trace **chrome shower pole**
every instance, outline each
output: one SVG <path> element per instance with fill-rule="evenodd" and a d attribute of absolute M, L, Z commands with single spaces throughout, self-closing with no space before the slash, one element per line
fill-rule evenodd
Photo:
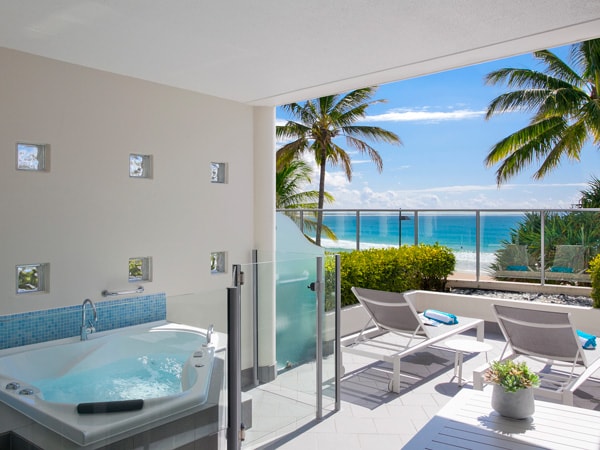
<path fill-rule="evenodd" d="M 315 286 L 316 298 L 316 330 L 316 419 L 318 420 L 322 419 L 323 411 L 322 413 L 323 377 L 323 333 L 324 311 L 324 298 L 323 263 L 323 257 L 320 256 L 316 258 L 316 271 L 317 269 Z"/>
<path fill-rule="evenodd" d="M 228 296 L 227 323 L 228 341 L 227 362 L 228 416 L 227 443 L 227 450 L 239 450 L 241 447 L 242 436 L 241 401 L 241 296 L 242 274 L 240 265 L 234 265 L 232 269 L 233 277 L 233 287 L 227 288 Z"/>
<path fill-rule="evenodd" d="M 335 309 L 335 362 L 336 366 L 335 375 L 335 411 L 339 411 L 341 408 L 341 379 L 343 370 L 341 352 L 341 256 L 338 254 L 335 255 L 335 278 L 336 282 Z"/>
<path fill-rule="evenodd" d="M 259 347 L 258 334 L 258 323 L 259 319 L 258 314 L 258 288 L 259 290 L 258 281 L 258 250 L 252 250 L 253 284 L 253 296 L 252 300 L 253 312 L 253 363 L 252 374 L 253 384 L 255 387 L 259 385 L 258 374 L 258 351 Z"/>

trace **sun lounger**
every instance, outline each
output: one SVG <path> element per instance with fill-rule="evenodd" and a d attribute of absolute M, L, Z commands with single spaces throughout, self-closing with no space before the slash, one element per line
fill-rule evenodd
<path fill-rule="evenodd" d="M 545 271 L 545 280 L 590 282 L 590 276 L 586 273 L 587 261 L 587 248 L 582 245 L 557 245 L 553 265 Z"/>
<path fill-rule="evenodd" d="M 539 272 L 535 272 L 530 266 L 530 260 L 528 250 L 526 245 L 508 244 L 507 246 L 498 252 L 496 257 L 497 261 L 498 269 L 493 275 L 497 278 L 521 279 L 534 278 L 539 278 L 540 276 Z"/>
<path fill-rule="evenodd" d="M 398 293 L 353 287 L 352 291 L 371 318 L 355 338 L 342 342 L 342 352 L 355 354 L 378 360 L 389 362 L 393 364 L 393 372 L 389 387 L 392 392 L 400 393 L 400 367 L 402 358 L 439 343 L 454 335 L 473 329 L 477 329 L 477 339 L 483 342 L 484 332 L 484 320 L 457 316 L 458 323 L 452 325 L 442 324 L 438 326 L 426 325 L 427 320 L 420 316 L 413 305 L 402 293 Z M 380 333 L 376 336 L 369 332 L 371 326 L 375 326 Z M 386 339 L 386 335 L 393 335 L 394 339 Z"/>
<path fill-rule="evenodd" d="M 507 343 L 499 360 L 515 359 L 532 362 L 531 367 L 535 370 L 535 364 L 544 368 L 536 371 L 540 376 L 541 384 L 535 393 L 573 406 L 573 392 L 596 371 L 600 368 L 600 347 L 592 350 L 583 350 L 577 331 L 570 320 L 570 313 L 499 305 L 493 305 L 495 315 Z M 475 389 L 483 389 L 483 377 L 487 366 L 474 371 L 473 379 Z"/>
<path fill-rule="evenodd" d="M 550 281 L 555 281 L 579 283 L 581 282 L 590 283 L 590 276 L 587 272 L 587 248 L 582 245 L 557 245 L 556 248 L 553 264 L 544 271 L 544 279 Z M 493 274 L 496 279 L 527 279 L 540 280 L 542 275 L 540 270 L 532 268 L 529 254 L 526 245 L 508 244 L 505 248 L 498 252 L 496 257 L 498 269 Z"/>

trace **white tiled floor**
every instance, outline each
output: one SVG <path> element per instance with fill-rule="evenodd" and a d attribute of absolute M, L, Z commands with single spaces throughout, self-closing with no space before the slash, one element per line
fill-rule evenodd
<path fill-rule="evenodd" d="M 434 348 L 404 359 L 402 367 L 402 390 L 399 395 L 387 391 L 390 365 L 354 355 L 342 354 L 346 374 L 342 382 L 342 403 L 340 412 L 327 415 L 320 421 L 314 420 L 314 395 L 291 396 L 307 403 L 298 404 L 285 398 L 287 386 L 298 386 L 300 379 L 314 383 L 314 368 L 310 365 L 300 367 L 278 377 L 274 386 L 264 385 L 248 393 L 253 397 L 253 426 L 247 433 L 247 439 L 242 448 L 247 449 L 323 449 L 330 450 L 335 448 L 352 449 L 399 449 L 415 435 L 460 388 L 453 377 L 454 361 L 454 352 L 441 348 Z M 463 377 L 469 378 L 473 369 L 485 363 L 485 354 L 465 355 Z M 490 360 L 499 355 L 504 345 L 502 338 L 496 334 L 487 334 L 486 341 L 494 346 L 488 355 Z M 464 389 L 472 388 L 468 382 Z M 466 339 L 475 339 L 471 334 Z"/>

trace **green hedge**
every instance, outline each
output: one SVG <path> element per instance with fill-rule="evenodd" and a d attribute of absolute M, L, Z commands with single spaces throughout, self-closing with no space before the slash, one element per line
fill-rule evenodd
<path fill-rule="evenodd" d="M 342 306 L 354 305 L 357 301 L 351 291 L 352 286 L 398 292 L 402 292 L 407 290 L 418 289 L 444 291 L 447 276 L 453 272 L 455 265 L 455 256 L 449 248 L 439 245 L 426 245 L 422 244 L 417 246 L 404 246 L 399 248 L 373 249 L 341 253 L 341 286 Z"/>
<path fill-rule="evenodd" d="M 600 253 L 591 260 L 589 264 L 591 277 L 592 291 L 591 296 L 593 300 L 593 308 L 600 308 Z"/>

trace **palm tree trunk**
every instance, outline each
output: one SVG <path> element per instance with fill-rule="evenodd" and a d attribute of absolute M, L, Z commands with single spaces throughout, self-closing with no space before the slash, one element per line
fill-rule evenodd
<path fill-rule="evenodd" d="M 321 234 L 323 222 L 323 213 L 324 199 L 325 185 L 326 163 L 326 152 L 323 148 L 320 160 L 319 189 L 318 194 L 317 218 L 316 231 L 315 241 L 316 245 L 321 246 Z"/>

